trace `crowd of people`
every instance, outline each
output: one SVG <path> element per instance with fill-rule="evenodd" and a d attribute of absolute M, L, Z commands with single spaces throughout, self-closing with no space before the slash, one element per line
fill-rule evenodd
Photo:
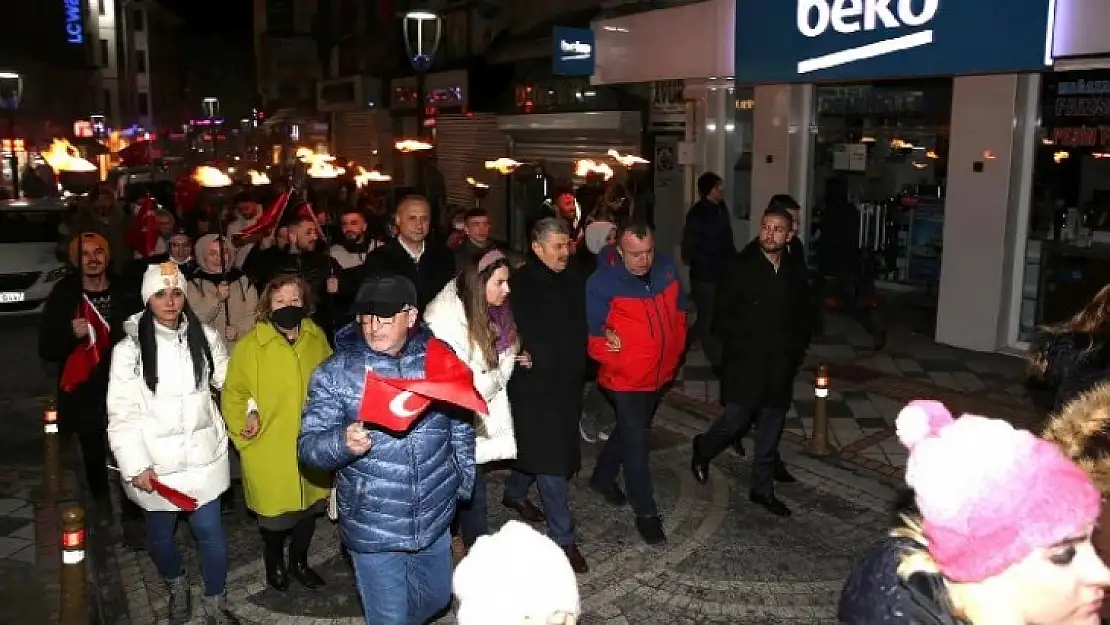
<path fill-rule="evenodd" d="M 590 570 L 570 504 L 571 479 L 582 469 L 582 439 L 603 443 L 587 486 L 614 509 L 630 508 L 637 534 L 649 546 L 668 540 L 655 496 L 649 449 L 653 417 L 690 344 L 701 342 L 722 382 L 722 414 L 692 443 L 690 468 L 697 483 L 706 484 L 713 459 L 755 428 L 750 501 L 779 518 L 792 514 L 774 489 L 794 480 L 777 452 L 796 373 L 820 321 L 797 229 L 799 205 L 778 195 L 760 218 L 757 237 L 737 251 L 719 176 L 707 173 L 697 181 L 701 199 L 688 213 L 682 248 L 698 315 L 690 333 L 678 260 L 655 249 L 653 229 L 618 185 L 607 185 L 587 212 L 573 189 L 558 189 L 534 220 L 524 252 L 491 237 L 491 214 L 479 208 L 449 211 L 439 233 L 426 198 L 406 195 L 389 215 L 356 204 L 328 212 L 293 202 L 275 227 L 256 233 L 262 209 L 247 193 L 236 197 L 228 214 L 188 220 L 167 210 L 157 211 L 157 244 L 141 254 L 129 246 L 129 211 L 107 187 L 72 217 L 62 247 L 74 271 L 55 286 L 42 317 L 39 352 L 59 367 L 58 411 L 62 430 L 78 439 L 96 506 L 111 506 L 109 468 L 119 472 L 124 494 L 121 517 L 132 547 L 146 549 L 167 586 L 169 623 L 187 623 L 195 613 L 186 569 L 174 537 L 178 519 L 186 517 L 196 539 L 203 582 L 201 610 L 211 624 L 239 623 L 227 598 L 228 549 L 222 516 L 241 498 L 256 519 L 267 584 L 278 591 L 329 584 L 308 562 L 319 519 L 336 521 L 369 624 L 422 624 L 458 601 L 459 623 L 574 622 L 581 616 L 575 576 Z M 905 479 L 916 497 L 889 537 L 864 556 L 848 578 L 839 607 L 839 621 L 850 624 L 1042 625 L 1097 624 L 1110 574 L 1094 550 L 1102 493 L 1110 491 L 1105 343 L 1109 287 L 1073 319 L 1050 329 L 1034 354 L 1034 370 L 1058 388 L 1054 418 L 1042 439 L 985 416 L 953 416 L 937 402 L 912 402 L 898 418 L 898 436 L 911 452 Z M 582 415 L 592 393 L 606 398 L 616 425 L 587 436 Z M 488 523 L 491 495 L 519 519 L 494 532 Z M 505 559 L 531 558 L 526 575 Z M 490 494 L 497 471 L 505 472 L 502 492 Z"/>

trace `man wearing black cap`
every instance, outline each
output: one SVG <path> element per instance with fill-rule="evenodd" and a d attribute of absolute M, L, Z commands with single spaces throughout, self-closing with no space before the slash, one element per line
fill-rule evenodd
<path fill-rule="evenodd" d="M 403 433 L 357 420 L 365 407 L 368 369 L 381 378 L 426 379 L 426 362 L 436 356 L 429 348 L 430 332 L 417 326 L 417 290 L 411 279 L 395 274 L 371 273 L 358 288 L 351 311 L 356 320 L 336 333 L 336 353 L 316 369 L 311 380 L 298 445 L 299 458 L 305 465 L 338 472 L 336 492 L 341 537 L 352 558 L 359 593 L 368 623 L 423 623 L 448 606 L 451 600 L 451 575 L 450 528 L 458 499 L 469 499 L 475 482 L 475 435 L 470 421 L 445 405 L 434 401 L 422 411 L 411 409 L 413 392 L 393 390 L 382 418 L 412 420 Z M 383 386 L 380 382 L 374 390 L 380 396 Z"/>

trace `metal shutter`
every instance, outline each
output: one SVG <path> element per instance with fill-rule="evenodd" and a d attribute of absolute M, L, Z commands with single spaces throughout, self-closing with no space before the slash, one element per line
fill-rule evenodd
<path fill-rule="evenodd" d="M 500 239 L 507 239 L 506 224 L 505 179 L 495 172 L 484 170 L 484 163 L 508 155 L 508 144 L 505 136 L 499 129 L 496 115 L 483 113 L 443 114 L 436 117 L 436 152 L 439 168 L 445 179 L 447 199 L 448 203 L 469 207 L 474 205 L 474 196 L 465 178 L 471 177 L 491 185 L 489 196 L 481 203 L 490 212 L 493 236 Z"/>
<path fill-rule="evenodd" d="M 335 148 L 336 154 L 350 159 L 367 168 L 381 163 L 382 159 L 376 152 L 380 150 L 379 143 L 379 113 L 375 110 L 366 110 L 362 111 L 335 112 L 336 125 L 335 136 Z"/>

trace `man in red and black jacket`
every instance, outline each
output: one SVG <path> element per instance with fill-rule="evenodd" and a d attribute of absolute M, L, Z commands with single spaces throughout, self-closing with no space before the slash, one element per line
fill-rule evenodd
<path fill-rule="evenodd" d="M 661 389 L 674 378 L 686 343 L 686 305 L 675 263 L 669 256 L 655 252 L 653 232 L 643 223 L 632 223 L 619 229 L 616 247 L 605 247 L 598 256 L 598 267 L 587 283 L 586 305 L 589 330 L 588 355 L 599 363 L 598 384 L 609 396 L 615 407 L 617 426 L 598 458 L 590 483 L 612 505 L 624 505 L 626 498 L 615 481 L 622 467 L 629 500 L 636 517 L 637 530 L 648 545 L 666 541 L 655 498 L 649 463 L 648 440 L 653 417 L 662 395 Z"/>

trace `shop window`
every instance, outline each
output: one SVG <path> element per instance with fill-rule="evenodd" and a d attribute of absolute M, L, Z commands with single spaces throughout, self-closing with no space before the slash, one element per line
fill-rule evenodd
<path fill-rule="evenodd" d="M 139 92 L 137 95 L 137 103 L 138 115 L 141 117 L 149 116 L 150 112 L 150 102 L 148 93 L 144 92 Z"/>
<path fill-rule="evenodd" d="M 937 285 L 940 276 L 953 80 L 946 78 L 816 87 L 813 147 L 813 162 L 809 198 L 811 233 L 830 233 L 825 250 L 844 249 L 835 239 L 855 236 L 863 254 L 860 264 L 843 262 L 842 254 L 822 254 L 820 234 L 810 247 L 811 261 L 824 276 L 854 271 L 856 279 L 897 284 L 900 291 L 909 290 L 924 294 L 922 307 L 935 310 Z"/>
<path fill-rule="evenodd" d="M 752 153 L 754 126 L 754 87 L 742 87 L 736 90 L 729 89 L 732 111 L 725 128 L 726 136 L 726 153 L 727 163 L 732 171 L 722 172 L 726 182 L 726 196 L 735 218 L 740 219 L 749 219 L 752 213 L 751 201 Z"/>
<path fill-rule="evenodd" d="M 1033 177 L 1018 339 L 1025 342 L 1032 339 L 1037 327 L 1062 321 L 1074 315 L 1105 285 L 1110 284 L 1110 70 L 1046 73 L 1042 78 L 1039 126 L 1035 137 Z"/>
<path fill-rule="evenodd" d="M 147 73 L 147 55 L 145 50 L 136 50 L 135 55 L 135 71 L 138 73 Z"/>
<path fill-rule="evenodd" d="M 109 41 L 106 39 L 99 39 L 100 47 L 100 58 L 101 66 L 106 67 L 110 66 L 110 52 Z"/>

